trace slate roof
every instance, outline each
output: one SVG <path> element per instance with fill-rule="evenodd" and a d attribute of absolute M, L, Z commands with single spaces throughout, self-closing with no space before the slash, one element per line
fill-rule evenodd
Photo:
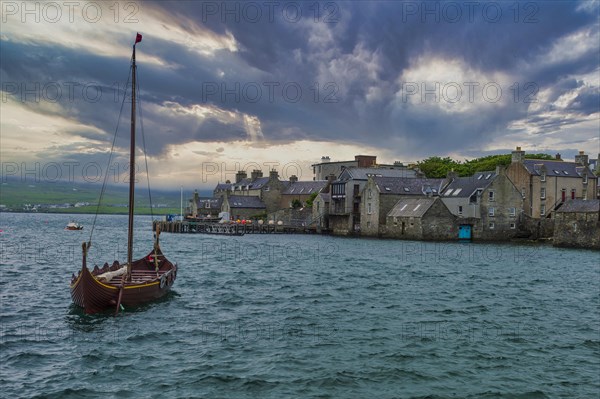
<path fill-rule="evenodd" d="M 282 191 L 282 195 L 297 195 L 302 194 L 306 195 L 322 191 L 327 185 L 327 180 L 317 180 L 313 181 L 299 181 L 288 184 L 286 188 Z"/>
<path fill-rule="evenodd" d="M 446 187 L 442 193 L 442 196 L 449 198 L 455 197 L 462 198 L 469 197 L 479 189 L 483 190 L 493 181 L 496 176 L 495 171 L 487 171 L 485 172 L 476 172 L 473 176 L 467 177 L 458 177 L 452 180 L 452 182 Z"/>
<path fill-rule="evenodd" d="M 533 175 L 540 175 L 542 165 L 544 165 L 546 169 L 546 176 L 555 176 L 568 177 L 581 178 L 583 173 L 587 168 L 587 173 L 590 178 L 594 178 L 593 174 L 589 168 L 582 166 L 578 163 L 572 162 L 549 160 L 524 159 L 523 164 L 529 173 Z"/>
<path fill-rule="evenodd" d="M 400 199 L 387 215 L 389 217 L 422 217 L 429 209 L 435 202 L 436 198 L 412 198 L 408 199 Z"/>
<path fill-rule="evenodd" d="M 262 209 L 266 208 L 265 204 L 262 201 L 258 196 L 240 196 L 232 195 L 228 196 L 228 200 L 230 208 L 251 208 Z"/>
<path fill-rule="evenodd" d="M 218 197 L 220 198 L 199 198 L 196 204 L 198 210 L 203 209 L 220 209 L 223 201 L 222 197 Z M 206 203 L 208 202 L 209 204 L 209 208 L 206 208 Z"/>
<path fill-rule="evenodd" d="M 424 195 L 431 193 L 436 196 L 442 184 L 445 179 L 410 178 L 408 177 L 373 177 L 372 179 L 379 189 L 380 193 L 383 195 Z"/>
<path fill-rule="evenodd" d="M 252 181 L 252 178 L 243 178 L 240 182 L 236 183 L 218 183 L 214 191 L 228 191 L 226 190 L 234 191 L 234 187 L 238 187 L 243 186 L 245 190 L 255 190 L 263 188 L 269 181 L 269 177 L 260 177 Z"/>
<path fill-rule="evenodd" d="M 565 202 L 556 212 L 565 213 L 593 213 L 600 212 L 600 200 L 596 199 L 589 200 L 577 199 L 573 199 Z"/>
<path fill-rule="evenodd" d="M 398 169 L 376 168 L 359 168 L 352 167 L 344 169 L 340 174 L 340 179 L 342 179 L 346 173 L 350 179 L 359 180 L 367 180 L 369 176 L 378 177 L 412 177 L 416 176 L 416 172 L 412 170 L 408 169 Z M 345 178 L 342 180 L 346 180 Z"/>
<path fill-rule="evenodd" d="M 331 198 L 330 193 L 321 193 L 317 196 L 320 196 L 323 200 L 325 202 L 330 202 Z"/>

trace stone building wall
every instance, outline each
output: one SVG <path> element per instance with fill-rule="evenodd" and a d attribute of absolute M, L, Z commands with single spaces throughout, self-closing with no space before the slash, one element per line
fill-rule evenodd
<path fill-rule="evenodd" d="M 577 212 L 562 213 L 558 212 L 555 217 L 555 221 L 553 241 L 553 245 L 558 246 L 596 249 L 600 249 L 600 221 L 598 217 L 598 213 L 575 213 Z"/>

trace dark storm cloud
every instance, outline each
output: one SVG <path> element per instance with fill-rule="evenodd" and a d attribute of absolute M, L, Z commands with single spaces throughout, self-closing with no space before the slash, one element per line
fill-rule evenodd
<path fill-rule="evenodd" d="M 568 2 L 495 3 L 502 13 L 499 18 L 491 8 L 484 15 L 482 2 L 471 13 L 467 3 L 443 2 L 341 2 L 297 3 L 303 15 L 296 21 L 291 8 L 284 14 L 285 1 L 270 19 L 265 8 L 261 6 L 262 17 L 257 23 L 241 10 L 248 3 L 179 1 L 144 3 L 144 9 L 160 15 L 165 24 L 193 34 L 200 27 L 221 35 L 232 34 L 239 51 L 220 50 L 206 55 L 146 32 L 138 53 L 139 71 L 147 144 L 151 154 L 160 154 L 170 144 L 182 144 L 194 141 L 232 141 L 247 138 L 241 114 L 259 117 L 265 141 L 333 140 L 387 147 L 403 144 L 413 153 L 428 155 L 484 145 L 505 132 L 508 125 L 527 116 L 529 104 L 521 102 L 498 103 L 496 107 L 477 107 L 462 113 L 445 113 L 420 104 L 399 104 L 396 97 L 400 87 L 399 79 L 422 57 L 432 56 L 443 60 L 458 60 L 481 75 L 499 73 L 512 77 L 520 84 L 533 81 L 540 90 L 547 90 L 551 102 L 576 89 L 578 94 L 565 110 L 584 117 L 598 111 L 598 88 L 582 89 L 583 83 L 567 76 L 590 73 L 598 68 L 597 47 L 573 56 L 550 61 L 545 58 L 559 40 L 587 28 L 591 31 L 590 42 L 599 38 L 595 13 L 578 10 L 578 3 Z M 104 94 L 98 102 L 59 100 L 67 116 L 108 133 L 78 132 L 81 137 L 110 141 L 122 97 L 117 89 L 125 84 L 127 61 L 121 58 L 104 57 L 56 47 L 26 45 L 2 41 L 2 82 L 59 81 L 95 82 Z M 203 123 L 193 116 L 177 113 L 177 106 L 165 106 L 166 101 L 192 108 L 197 105 L 231 112 L 238 116 L 230 118 L 211 113 Z M 578 118 L 555 115 L 548 118 L 529 112 L 529 123 L 552 131 L 578 122 Z M 168 62 L 170 67 L 144 63 L 144 56 L 155 56 Z M 453 14 L 446 14 L 453 3 L 462 14 L 459 20 L 452 22 Z M 223 6 L 230 7 L 230 14 L 222 13 Z M 302 96 L 293 98 L 299 87 Z M 315 3 L 320 11 L 316 18 Z M 167 108 L 171 113 L 158 112 Z"/>

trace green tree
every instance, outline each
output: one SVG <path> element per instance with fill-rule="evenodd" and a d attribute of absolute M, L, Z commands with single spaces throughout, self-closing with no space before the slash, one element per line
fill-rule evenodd
<path fill-rule="evenodd" d="M 306 206 L 312 208 L 314 201 L 318 194 L 318 192 L 315 192 L 310 195 L 310 197 L 306 200 L 305 204 Z"/>
<path fill-rule="evenodd" d="M 292 202 L 292 208 L 294 209 L 301 208 L 302 206 L 302 202 L 300 200 L 296 199 L 295 198 Z"/>

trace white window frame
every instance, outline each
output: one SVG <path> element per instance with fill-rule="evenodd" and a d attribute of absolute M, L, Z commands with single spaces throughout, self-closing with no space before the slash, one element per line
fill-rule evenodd
<path fill-rule="evenodd" d="M 370 202 L 368 202 L 367 205 L 367 212 L 369 215 L 372 214 L 372 206 Z"/>
<path fill-rule="evenodd" d="M 495 227 L 495 223 L 493 222 L 489 222 L 488 228 L 491 230 L 493 230 Z"/>
<path fill-rule="evenodd" d="M 489 207 L 488 210 L 488 216 L 493 217 L 495 216 L 495 208 L 493 207 Z"/>
<path fill-rule="evenodd" d="M 511 224 L 510 222 L 510 229 L 516 229 L 516 223 L 512 222 Z"/>
<path fill-rule="evenodd" d="M 545 182 L 546 180 L 546 172 L 544 171 L 543 170 L 540 174 L 540 181 Z"/>
<path fill-rule="evenodd" d="M 495 200 L 495 192 L 492 190 L 490 190 L 488 196 L 488 198 L 490 202 L 494 202 Z"/>
<path fill-rule="evenodd" d="M 546 189 L 545 187 L 541 187 L 540 190 L 540 199 L 546 199 Z"/>
<path fill-rule="evenodd" d="M 545 204 L 541 204 L 540 207 L 540 216 L 545 216 L 546 214 L 546 209 Z"/>
<path fill-rule="evenodd" d="M 514 207 L 510 207 L 509 210 L 509 216 L 516 216 L 516 208 Z"/>
<path fill-rule="evenodd" d="M 458 206 L 458 212 L 457 210 L 458 215 L 463 215 L 463 206 Z"/>

